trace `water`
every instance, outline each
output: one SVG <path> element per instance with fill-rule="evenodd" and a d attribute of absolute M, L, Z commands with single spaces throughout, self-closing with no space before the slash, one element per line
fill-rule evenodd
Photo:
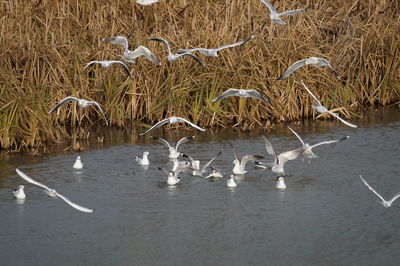
<path fill-rule="evenodd" d="M 118 141 L 99 149 L 90 148 L 81 154 L 84 166 L 80 172 L 72 169 L 76 154 L 63 152 L 47 157 L 18 156 L 0 160 L 0 213 L 1 217 L 0 238 L 1 265 L 245 265 L 398 265 L 400 258 L 399 241 L 400 200 L 387 210 L 377 202 L 378 198 L 361 183 L 359 173 L 387 200 L 400 190 L 399 146 L 400 114 L 397 110 L 381 110 L 356 121 L 361 128 L 352 129 L 330 121 L 304 121 L 299 126 L 291 125 L 310 144 L 349 135 L 350 139 L 334 145 L 317 147 L 314 151 L 320 157 L 310 162 L 299 160 L 289 162 L 285 168 L 287 189 L 283 192 L 276 191 L 274 175 L 270 171 L 256 170 L 249 163 L 247 176 L 238 180 L 238 187 L 234 190 L 226 188 L 226 178 L 232 171 L 233 153 L 226 140 L 230 140 L 240 156 L 250 153 L 266 156 L 261 134 L 267 135 L 278 153 L 299 146 L 299 141 L 283 126 L 265 131 L 241 132 L 237 130 L 220 130 L 208 134 L 200 133 L 194 141 L 182 144 L 181 149 L 202 162 L 211 157 L 221 148 L 226 149 L 214 165 L 225 173 L 225 178 L 214 182 L 184 174 L 181 186 L 169 187 L 164 184 L 166 177 L 157 167 L 168 167 L 166 147 L 147 138 L 129 142 L 129 138 L 115 137 Z M 49 198 L 37 187 L 28 184 L 15 174 L 16 167 L 80 204 L 96 210 L 93 214 L 82 213 L 66 205 L 62 200 Z M 20 205 L 13 199 L 11 191 L 20 184 L 26 185 L 27 200 Z M 134 158 L 146 150 L 150 152 L 151 165 L 147 168 L 136 165 Z M 184 131 L 177 135 L 171 134 L 165 138 L 177 140 L 182 136 L 198 132 Z"/>

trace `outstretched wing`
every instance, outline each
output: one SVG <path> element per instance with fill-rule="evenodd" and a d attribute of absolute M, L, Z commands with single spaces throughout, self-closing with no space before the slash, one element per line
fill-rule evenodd
<path fill-rule="evenodd" d="M 93 209 L 90 209 L 77 204 L 69 200 L 69 199 L 62 195 L 57 192 L 56 191 L 56 195 L 63 200 L 72 207 L 80 211 L 87 213 L 92 213 L 93 211 Z"/>
<path fill-rule="evenodd" d="M 193 123 L 183 118 L 179 117 L 177 117 L 178 121 L 181 122 L 185 122 L 189 124 L 191 126 L 199 130 L 204 131 L 205 131 L 205 129 L 200 127 Z"/>
<path fill-rule="evenodd" d="M 338 119 L 343 123 L 348 126 L 355 128 L 359 127 L 358 126 L 350 123 L 340 117 L 338 117 L 340 116 L 328 110 L 327 111 L 327 112 Z"/>
<path fill-rule="evenodd" d="M 268 102 L 269 101 L 264 98 L 264 96 L 263 98 L 259 92 L 253 89 L 252 90 L 248 90 L 247 93 L 250 97 L 255 98 L 264 102 Z"/>
<path fill-rule="evenodd" d="M 231 88 L 225 91 L 219 96 L 216 98 L 211 101 L 214 102 L 215 102 L 220 100 L 224 98 L 235 96 L 239 96 L 239 91 L 240 90 Z"/>
<path fill-rule="evenodd" d="M 202 167 L 201 172 L 203 174 L 206 168 L 210 166 L 210 165 L 216 158 L 222 154 L 223 150 L 222 148 L 209 162 Z"/>
<path fill-rule="evenodd" d="M 292 160 L 294 160 L 306 150 L 305 146 L 297 149 L 285 152 L 282 153 L 277 156 L 280 165 L 284 165 L 287 161 Z"/>
<path fill-rule="evenodd" d="M 102 41 L 113 44 L 117 45 L 121 45 L 123 46 L 125 51 L 129 50 L 128 49 L 128 41 L 126 37 L 122 36 L 117 36 L 115 37 L 103 38 Z"/>
<path fill-rule="evenodd" d="M 311 148 L 311 149 L 318 146 L 328 144 L 339 142 L 347 139 L 351 137 L 348 136 L 347 136 L 343 137 L 344 138 L 334 140 L 321 142 L 313 145 L 309 147 Z"/>
<path fill-rule="evenodd" d="M 185 52 L 186 53 L 182 53 L 176 54 L 177 58 L 178 58 L 182 56 L 189 56 L 196 60 L 199 64 L 200 63 L 204 68 L 206 65 L 200 58 L 193 54 Z"/>
<path fill-rule="evenodd" d="M 155 140 L 168 146 L 169 149 L 171 147 L 169 143 L 169 142 L 164 139 L 157 137 L 151 136 L 149 137 Z"/>
<path fill-rule="evenodd" d="M 121 65 L 130 78 L 132 78 L 132 74 L 131 74 L 130 70 L 126 64 L 121 61 L 115 60 L 109 62 L 114 63 Z"/>
<path fill-rule="evenodd" d="M 263 156 L 255 155 L 246 155 L 242 157 L 241 164 L 241 168 L 242 166 L 243 170 L 246 165 L 248 161 L 253 161 L 265 158 Z"/>
<path fill-rule="evenodd" d="M 252 36 L 242 41 L 231 44 L 225 45 L 217 48 L 214 50 L 218 51 L 228 48 L 234 47 L 237 46 L 242 45 L 251 40 L 256 36 L 254 35 L 252 35 Z"/>
<path fill-rule="evenodd" d="M 169 172 L 164 168 L 160 167 L 158 167 L 158 170 L 162 171 L 168 176 L 169 176 Z"/>
<path fill-rule="evenodd" d="M 169 122 L 169 118 L 167 118 L 158 122 L 153 126 L 149 129 L 143 133 L 142 133 L 138 135 L 143 135 L 163 125 Z"/>
<path fill-rule="evenodd" d="M 302 9 L 290 10 L 292 11 L 287 11 L 280 13 L 279 12 L 279 16 L 291 15 L 299 13 L 306 10 L 304 9 L 306 8 L 300 8 Z"/>
<path fill-rule="evenodd" d="M 288 129 L 300 140 L 303 146 L 305 145 L 304 141 L 302 139 L 297 133 L 298 132 L 296 132 L 288 125 L 287 124 Z"/>
<path fill-rule="evenodd" d="M 294 71 L 303 66 L 306 65 L 306 60 L 308 59 L 302 59 L 304 60 L 300 60 L 291 65 L 277 80 L 281 80 L 286 78 L 294 72 Z"/>
<path fill-rule="evenodd" d="M 195 138 L 195 136 L 187 136 L 189 137 L 185 137 L 179 140 L 175 147 L 175 150 L 177 150 L 180 144 L 182 144 Z"/>
<path fill-rule="evenodd" d="M 308 88 L 304 83 L 303 80 L 301 80 L 302 84 L 306 90 L 314 100 L 317 104 L 317 105 L 322 106 L 321 102 L 316 98 L 316 97 Z"/>
<path fill-rule="evenodd" d="M 156 65 L 161 65 L 160 60 L 147 48 L 143 46 L 139 46 L 133 51 L 129 53 L 129 56 L 133 59 L 138 58 L 136 57 L 144 56 L 149 60 Z"/>
<path fill-rule="evenodd" d="M 366 181 L 360 174 L 360 178 L 369 189 L 376 195 L 384 202 L 385 202 L 385 201 L 382 196 L 375 191 Z"/>
<path fill-rule="evenodd" d="M 157 37 L 152 37 L 147 39 L 150 40 L 161 42 L 165 44 L 167 48 L 169 54 L 170 52 L 171 54 L 171 50 L 169 42 L 164 39 Z"/>
<path fill-rule="evenodd" d="M 108 126 L 109 125 L 107 119 L 103 110 L 101 106 L 95 101 L 90 101 L 90 104 L 94 105 L 99 109 L 102 114 L 105 121 L 105 124 Z"/>
<path fill-rule="evenodd" d="M 392 199 L 389 200 L 390 204 L 392 204 L 396 199 L 400 197 L 400 193 L 396 194 L 393 198 L 392 196 Z"/>
<path fill-rule="evenodd" d="M 72 97 L 70 96 L 65 98 L 61 101 L 48 112 L 48 114 L 50 114 L 56 110 L 61 106 L 66 103 L 72 101 L 78 101 L 78 98 Z"/>
<path fill-rule="evenodd" d="M 91 61 L 86 65 L 85 66 L 82 70 L 81 72 L 82 72 L 88 67 L 94 64 L 98 64 L 101 62 L 96 60 L 95 61 Z"/>
<path fill-rule="evenodd" d="M 20 170 L 17 168 L 16 167 L 16 171 L 19 176 L 28 182 L 32 184 L 36 185 L 45 189 L 49 191 L 51 190 L 50 188 L 43 184 L 34 180 L 28 176 Z"/>
<path fill-rule="evenodd" d="M 267 6 L 271 13 L 277 14 L 277 11 L 273 5 L 267 0 L 261 0 L 261 2 L 265 4 Z"/>
<path fill-rule="evenodd" d="M 274 156 L 276 160 L 276 154 L 274 150 L 270 141 L 264 136 L 262 136 L 264 140 L 266 150 L 268 154 Z"/>

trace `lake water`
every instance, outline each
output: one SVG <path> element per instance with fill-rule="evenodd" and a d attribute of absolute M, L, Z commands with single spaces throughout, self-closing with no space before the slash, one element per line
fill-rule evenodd
<path fill-rule="evenodd" d="M 132 139 L 129 135 L 113 134 L 106 136 L 106 144 L 100 148 L 90 146 L 80 155 L 85 166 L 80 172 L 71 168 L 77 155 L 71 152 L 58 152 L 51 156 L 36 157 L 25 155 L 8 157 L 0 161 L 0 245 L 1 265 L 398 265 L 400 261 L 400 200 L 387 210 L 380 205 L 377 198 L 359 179 L 360 174 L 387 200 L 400 190 L 400 137 L 400 111 L 391 109 L 370 112 L 360 119 L 353 119 L 360 127 L 354 130 L 338 122 L 321 120 L 316 121 L 306 120 L 297 125 L 292 122 L 292 126 L 309 144 L 350 135 L 351 139 L 332 145 L 321 146 L 313 150 L 320 157 L 309 162 L 301 159 L 287 163 L 285 168 L 287 189 L 281 193 L 275 188 L 276 180 L 271 171 L 255 169 L 250 162 L 247 167 L 248 173 L 238 180 L 238 187 L 231 189 L 226 188 L 226 180 L 232 172 L 233 153 L 226 141 L 230 141 L 240 156 L 247 154 L 260 154 L 271 160 L 266 154 L 261 134 L 268 136 L 277 153 L 299 147 L 300 142 L 282 124 L 273 129 L 244 132 L 237 130 L 208 130 L 204 133 L 190 130 L 179 131 L 172 129 L 153 133 L 175 142 L 182 136 L 197 134 L 196 140 L 180 145 L 180 150 L 203 162 L 212 156 L 222 147 L 225 151 L 213 164 L 225 173 L 225 179 L 212 181 L 183 173 L 181 184 L 175 187 L 165 185 L 166 176 L 157 167 L 169 167 L 166 147 L 146 137 Z M 15 174 L 16 166 L 35 179 L 55 189 L 75 202 L 96 210 L 91 214 L 82 213 L 72 208 L 59 199 L 48 198 L 40 188 L 29 184 Z M 26 201 L 21 204 L 14 201 L 11 190 L 25 184 Z M 135 164 L 135 156 L 149 150 L 151 165 L 147 168 Z"/>

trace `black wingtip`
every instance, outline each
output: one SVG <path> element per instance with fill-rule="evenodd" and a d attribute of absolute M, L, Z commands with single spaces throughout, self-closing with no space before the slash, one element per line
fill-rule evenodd
<path fill-rule="evenodd" d="M 284 79 L 284 76 L 282 74 L 281 76 L 274 80 L 277 80 L 275 81 L 282 80 Z"/>

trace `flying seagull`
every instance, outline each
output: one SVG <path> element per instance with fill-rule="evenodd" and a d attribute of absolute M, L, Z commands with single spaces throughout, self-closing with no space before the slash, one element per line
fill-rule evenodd
<path fill-rule="evenodd" d="M 383 201 L 379 202 L 386 208 L 387 208 L 391 207 L 392 203 L 398 198 L 400 197 L 400 193 L 398 193 L 394 196 L 388 201 L 387 201 L 379 194 L 366 182 L 364 178 L 360 175 L 360 178 L 369 189 Z"/>
<path fill-rule="evenodd" d="M 143 133 L 142 133 L 138 135 L 143 135 L 157 128 L 162 126 L 167 123 L 171 124 L 183 122 L 187 123 L 191 126 L 199 130 L 204 131 L 205 131 L 205 129 L 200 127 L 189 121 L 183 118 L 179 117 L 171 116 L 173 117 L 170 117 L 160 121 L 153 126 L 149 129 Z"/>
<path fill-rule="evenodd" d="M 189 159 L 191 163 L 191 165 L 195 168 L 197 168 L 197 170 L 193 171 L 193 175 L 203 177 L 204 173 L 205 175 L 206 170 L 215 159 L 222 154 L 223 150 L 222 148 L 215 156 L 211 159 L 200 169 L 200 162 L 185 154 L 183 154 L 183 158 Z"/>
<path fill-rule="evenodd" d="M 204 67 L 207 65 L 199 58 L 197 56 L 187 52 L 181 53 L 177 53 L 175 54 L 171 52 L 170 44 L 164 39 L 156 37 L 152 37 L 148 39 L 151 40 L 161 42 L 166 45 L 168 51 L 168 55 L 167 60 L 171 63 L 177 60 L 179 57 L 184 56 L 189 56 L 196 60 L 199 63 Z"/>
<path fill-rule="evenodd" d="M 290 11 L 282 12 L 283 13 L 278 13 L 274 6 L 267 0 L 261 0 L 268 8 L 270 10 L 270 14 L 269 15 L 271 19 L 271 20 L 280 25 L 287 25 L 287 23 L 280 19 L 281 16 L 290 15 L 296 14 L 305 10 L 305 8 L 298 9 Z"/>
<path fill-rule="evenodd" d="M 330 114 L 341 121 L 343 123 L 348 126 L 355 128 L 357 128 L 357 125 L 352 124 L 339 117 L 338 115 L 326 109 L 316 97 L 307 87 L 304 83 L 305 82 L 301 81 L 304 87 L 311 96 L 317 105 L 316 106 L 312 105 L 312 108 L 317 111 L 317 112 L 322 114 L 324 113 L 328 113 Z"/>
<path fill-rule="evenodd" d="M 138 156 L 136 156 L 136 162 L 140 165 L 144 166 L 148 166 L 149 164 L 148 156 L 150 153 L 146 151 L 143 154 L 142 158 L 141 158 Z"/>
<path fill-rule="evenodd" d="M 147 48 L 143 46 L 139 46 L 133 51 L 129 50 L 128 47 L 128 41 L 126 37 L 122 36 L 117 36 L 115 37 L 103 38 L 102 41 L 116 45 L 122 45 L 124 49 L 124 53 L 122 57 L 124 60 L 130 63 L 135 63 L 135 59 L 141 56 L 144 56 L 155 65 L 160 66 L 161 64 L 160 60 Z"/>
<path fill-rule="evenodd" d="M 175 147 L 171 146 L 169 142 L 164 139 L 157 137 L 151 136 L 151 138 L 155 140 L 168 146 L 169 150 L 169 158 L 171 159 L 175 159 L 179 157 L 180 153 L 178 152 L 177 152 L 179 145 L 188 141 L 192 140 L 195 136 L 191 136 L 185 137 L 179 140 L 176 145 Z"/>
<path fill-rule="evenodd" d="M 309 57 L 309 58 L 297 61 L 286 70 L 277 80 L 282 80 L 286 78 L 290 75 L 296 70 L 306 65 L 324 66 L 328 66 L 331 72 L 340 80 L 340 76 L 332 66 L 328 60 L 322 58 L 314 57 Z"/>
<path fill-rule="evenodd" d="M 241 89 L 236 89 L 230 88 L 222 93 L 220 96 L 212 100 L 212 102 L 215 102 L 227 97 L 236 96 L 244 98 L 250 98 L 248 97 L 254 98 L 260 100 L 264 102 L 269 102 L 265 98 L 261 96 L 259 92 L 253 89 L 249 90 Z"/>
<path fill-rule="evenodd" d="M 58 197 L 65 201 L 67 204 L 76 209 L 80 211 L 88 213 L 92 213 L 93 211 L 94 210 L 79 205 L 75 203 L 74 203 L 64 196 L 60 194 L 55 190 L 50 188 L 45 185 L 34 180 L 17 168 L 16 171 L 19 176 L 28 182 L 37 186 L 44 188 L 46 193 L 49 197 Z"/>
<path fill-rule="evenodd" d="M 190 53 L 193 52 L 198 51 L 204 55 L 207 56 L 216 57 L 218 56 L 218 52 L 224 49 L 233 47 L 237 46 L 242 45 L 251 40 L 256 36 L 254 35 L 242 41 L 235 43 L 222 46 L 217 48 L 211 49 L 202 48 L 186 49 L 177 49 L 182 52 L 186 52 Z"/>
<path fill-rule="evenodd" d="M 136 0 L 137 3 L 144 6 L 151 5 L 155 3 L 157 3 L 160 1 L 158 0 Z"/>
<path fill-rule="evenodd" d="M 83 71 L 88 67 L 94 64 L 99 64 L 102 66 L 100 67 L 106 68 L 110 67 L 113 64 L 118 64 L 123 67 L 123 68 L 130 78 L 132 78 L 132 75 L 129 69 L 126 64 L 121 61 L 115 60 L 113 60 L 109 61 L 105 60 L 103 61 L 92 61 L 87 64 L 82 70 Z"/>
<path fill-rule="evenodd" d="M 98 103 L 94 101 L 90 101 L 73 97 L 69 96 L 68 96 L 61 101 L 48 112 L 48 114 L 50 114 L 57 110 L 59 107 L 68 102 L 74 101 L 78 102 L 78 104 L 81 108 L 85 108 L 89 106 L 95 106 L 99 109 L 103 116 L 106 124 L 108 127 L 108 122 L 103 111 L 101 107 Z"/>

